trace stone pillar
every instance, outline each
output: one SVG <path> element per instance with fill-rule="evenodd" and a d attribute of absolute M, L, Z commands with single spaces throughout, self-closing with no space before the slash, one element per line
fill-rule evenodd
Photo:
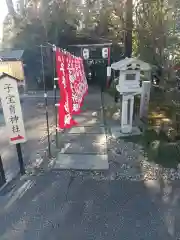
<path fill-rule="evenodd" d="M 122 100 L 122 106 L 121 123 L 121 132 L 124 133 L 131 133 L 132 131 L 133 112 L 134 106 L 134 96 L 132 95 L 123 95 Z"/>
<path fill-rule="evenodd" d="M 151 70 L 147 71 L 146 70 L 144 74 L 146 81 L 150 81 L 151 83 Z"/>
<path fill-rule="evenodd" d="M 149 81 L 143 81 L 142 87 L 142 91 L 140 103 L 140 116 L 141 120 L 143 118 L 147 118 L 148 116 L 148 112 L 149 104 L 150 96 L 151 82 Z"/>
<path fill-rule="evenodd" d="M 129 96 L 131 97 L 130 100 L 131 100 L 130 105 L 130 119 L 131 133 L 132 131 L 133 117 L 134 107 L 134 96 L 133 95 Z"/>
<path fill-rule="evenodd" d="M 121 131 L 123 132 L 126 130 L 124 129 L 127 125 L 127 107 L 128 103 L 127 99 L 125 95 L 123 95 L 122 98 L 122 106 L 121 121 Z"/>

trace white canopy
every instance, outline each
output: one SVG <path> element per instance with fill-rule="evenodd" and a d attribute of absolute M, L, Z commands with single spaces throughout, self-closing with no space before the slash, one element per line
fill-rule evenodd
<path fill-rule="evenodd" d="M 140 70 L 145 71 L 150 71 L 151 69 L 151 68 L 150 64 L 147 63 L 143 61 L 136 58 L 126 58 L 124 59 L 119 61 L 112 64 L 111 67 L 112 69 L 117 70 L 125 70 L 127 69 L 127 65 L 132 64 L 139 64 L 140 66 Z"/>

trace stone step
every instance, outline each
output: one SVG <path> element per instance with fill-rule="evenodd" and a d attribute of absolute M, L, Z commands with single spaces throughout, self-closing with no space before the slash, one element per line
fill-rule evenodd
<path fill-rule="evenodd" d="M 106 135 L 104 134 L 59 134 L 58 143 L 58 149 L 59 149 L 61 153 L 75 153 L 80 154 L 78 153 L 85 154 L 105 154 L 107 150 L 106 137 Z"/>
<path fill-rule="evenodd" d="M 58 169 L 85 170 L 105 170 L 109 169 L 108 158 L 107 154 L 101 155 L 97 155 L 89 154 L 85 155 L 81 154 L 66 154 L 58 153 L 57 156 L 55 164 L 53 168 L 53 169 L 58 170 Z"/>
<path fill-rule="evenodd" d="M 103 126 L 103 118 L 99 118 L 90 116 L 86 116 L 80 115 L 78 116 L 73 116 L 73 118 L 76 122 L 77 120 L 78 125 L 81 126 L 92 126 L 96 125 L 99 126 Z"/>
<path fill-rule="evenodd" d="M 83 134 L 81 133 L 88 134 L 105 134 L 105 130 L 104 127 L 100 126 L 98 126 L 94 125 L 96 126 L 80 126 L 74 127 L 68 130 L 67 133 L 68 134 Z"/>

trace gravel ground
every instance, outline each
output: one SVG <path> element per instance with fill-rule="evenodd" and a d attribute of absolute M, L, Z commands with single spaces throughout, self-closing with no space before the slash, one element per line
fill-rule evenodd
<path fill-rule="evenodd" d="M 116 179 L 123 179 L 121 178 L 129 179 L 135 181 L 157 180 L 162 179 L 174 180 L 179 179 L 180 175 L 179 169 L 175 170 L 176 169 L 166 168 L 152 162 L 148 162 L 148 158 L 142 147 L 142 146 L 130 142 L 126 142 L 122 139 L 116 140 L 109 136 L 108 144 L 110 169 L 107 177 L 110 177 Z"/>
<path fill-rule="evenodd" d="M 141 181 L 158 180 L 163 179 L 164 181 L 169 180 L 169 181 L 178 180 L 180 177 L 180 164 L 177 169 L 171 168 L 165 168 L 160 165 L 153 162 L 148 161 L 147 153 L 143 149 L 141 145 L 130 142 L 125 141 L 122 139 L 114 139 L 111 135 L 108 130 L 107 138 L 108 152 L 109 165 L 109 169 L 107 172 L 95 173 L 91 173 L 92 178 L 101 179 L 114 180 L 125 179 L 135 181 Z M 115 123 L 117 126 L 117 120 L 119 123 L 119 110 L 120 104 L 115 104 L 112 97 L 105 93 L 104 96 L 104 104 L 107 110 L 105 114 L 107 129 L 110 129 Z"/>

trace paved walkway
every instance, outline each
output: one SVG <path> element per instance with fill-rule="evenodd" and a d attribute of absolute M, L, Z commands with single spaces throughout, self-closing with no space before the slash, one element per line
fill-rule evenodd
<path fill-rule="evenodd" d="M 54 169 L 70 169 L 93 170 L 104 170 L 109 168 L 107 150 L 107 142 L 105 130 L 103 111 L 102 109 L 101 94 L 99 89 L 94 88 L 89 90 L 89 94 L 87 95 L 82 109 L 82 113 L 74 118 L 78 122 L 78 126 L 72 128 L 67 130 L 63 133 L 58 133 L 58 149 L 57 160 L 54 166 Z"/>
<path fill-rule="evenodd" d="M 82 171 L 54 170 L 54 166 L 36 170 L 33 175 L 27 175 L 8 184 L 4 189 L 0 191 L 0 239 L 5 240 L 60 240 L 117 240 L 121 239 L 136 240 L 144 239 L 149 240 L 175 240 L 180 239 L 179 222 L 180 217 L 179 210 L 180 189 L 177 183 L 160 180 L 146 182 L 141 179 L 135 181 L 129 177 L 123 179 L 117 176 L 118 172 L 121 177 L 126 170 L 122 173 L 121 166 L 125 161 L 140 163 L 136 160 L 142 157 L 140 149 L 135 145 L 131 145 L 122 141 L 118 142 L 114 140 L 108 139 L 108 144 L 109 170 L 101 171 Z M 88 109 L 83 113 L 98 112 L 99 107 L 97 99 L 99 97 L 97 92 L 96 97 L 90 94 Z M 95 127 L 101 126 L 101 118 L 95 117 L 96 122 Z M 97 148 L 96 153 L 102 152 Z M 72 147 L 67 151 L 74 151 Z M 92 148 L 91 154 L 96 149 Z M 92 113 L 89 120 L 92 121 Z M 83 116 L 80 116 L 81 119 L 83 123 Z M 82 152 L 81 156 L 86 156 Z M 133 161 L 130 157 L 134 156 Z M 129 174 L 134 173 L 130 170 Z M 88 132 L 87 136 L 91 136 Z"/>

